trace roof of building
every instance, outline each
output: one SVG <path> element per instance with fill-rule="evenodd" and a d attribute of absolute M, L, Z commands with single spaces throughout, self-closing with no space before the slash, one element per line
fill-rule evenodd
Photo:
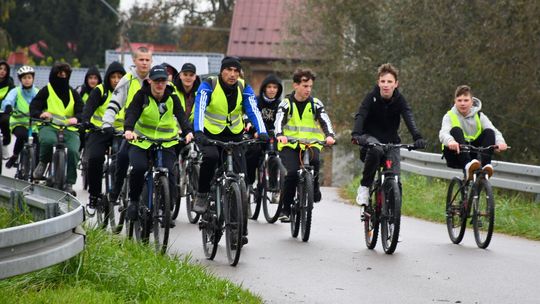
<path fill-rule="evenodd" d="M 145 47 L 153 51 L 154 52 L 174 52 L 178 51 L 178 49 L 176 45 L 172 44 L 155 44 L 151 43 L 131 42 L 129 48 L 126 47 L 126 49 L 130 49 L 134 50 L 140 47 Z M 117 47 L 116 51 L 121 51 L 121 47 Z"/>

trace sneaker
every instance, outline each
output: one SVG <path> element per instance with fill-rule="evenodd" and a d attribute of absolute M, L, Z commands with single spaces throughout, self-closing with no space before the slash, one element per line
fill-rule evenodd
<path fill-rule="evenodd" d="M 288 223 L 290 222 L 290 218 L 288 214 L 284 213 L 281 213 L 281 214 L 278 219 L 280 220 L 280 222 L 284 223 Z"/>
<path fill-rule="evenodd" d="M 481 168 L 481 163 L 476 159 L 474 159 L 470 161 L 470 162 L 466 164 L 465 168 L 466 180 L 471 180 L 475 171 Z"/>
<path fill-rule="evenodd" d="M 242 245 L 244 245 L 248 244 L 248 237 L 246 236 L 242 236 L 241 241 L 242 241 Z"/>
<path fill-rule="evenodd" d="M 18 157 L 17 155 L 12 155 L 8 160 L 5 165 L 7 169 L 12 168 L 15 164 L 16 166 L 16 164 Z"/>
<path fill-rule="evenodd" d="M 9 157 L 9 153 L 8 146 L 6 145 L 2 145 L 2 156 L 4 160 L 8 159 Z"/>
<path fill-rule="evenodd" d="M 109 194 L 109 201 L 113 202 L 115 205 L 119 205 L 118 204 L 119 193 L 115 192 L 116 191 L 111 191 Z"/>
<path fill-rule="evenodd" d="M 357 204 L 364 207 L 368 205 L 369 197 L 369 188 L 365 186 L 360 185 L 357 190 L 357 194 L 356 201 Z"/>
<path fill-rule="evenodd" d="M 198 193 L 195 199 L 195 202 L 193 206 L 193 211 L 199 214 L 206 212 L 208 203 L 207 202 L 207 193 Z"/>
<path fill-rule="evenodd" d="M 89 199 L 87 206 L 89 208 L 96 209 L 96 208 L 99 204 L 100 197 L 98 196 L 91 195 L 90 194 Z"/>
<path fill-rule="evenodd" d="M 489 179 L 493 174 L 494 172 L 494 169 L 492 165 L 490 164 L 485 165 L 482 169 L 487 175 Z M 7 167 L 7 164 L 6 165 Z"/>
<path fill-rule="evenodd" d="M 322 195 L 320 190 L 320 186 L 315 186 L 314 193 L 314 202 L 317 203 L 321 201 Z"/>
<path fill-rule="evenodd" d="M 44 179 L 44 175 L 46 168 L 46 163 L 40 161 L 33 172 L 33 178 L 37 180 L 41 180 Z"/>
<path fill-rule="evenodd" d="M 138 202 L 134 201 L 130 201 L 127 210 L 127 219 L 130 220 L 134 221 L 137 220 L 138 216 Z"/>
<path fill-rule="evenodd" d="M 66 184 L 64 188 L 64 191 L 71 194 L 71 195 L 76 196 L 76 191 L 74 191 L 72 184 Z"/>

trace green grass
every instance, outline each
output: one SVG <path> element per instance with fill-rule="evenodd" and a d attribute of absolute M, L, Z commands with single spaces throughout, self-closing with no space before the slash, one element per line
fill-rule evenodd
<path fill-rule="evenodd" d="M 26 224 L 33 222 L 33 218 L 31 213 L 26 205 L 24 205 L 22 210 L 16 210 L 14 211 L 8 208 L 0 207 L 0 229 Z"/>
<path fill-rule="evenodd" d="M 40 271 L 0 281 L 0 299 L 9 299 L 9 303 L 174 303 L 262 303 L 261 299 L 229 281 L 212 276 L 202 265 L 189 264 L 189 258 L 173 257 L 156 255 L 151 247 L 143 246 L 99 230 L 88 230 L 86 247 L 83 254 L 68 261 Z"/>
<path fill-rule="evenodd" d="M 540 204 L 534 202 L 533 195 L 519 192 L 497 189 L 495 189 L 494 197 L 496 201 L 495 205 L 496 209 L 495 216 L 495 231 L 501 233 L 523 237 L 535 240 L 540 240 Z M 445 215 L 444 211 L 445 207 L 446 194 L 449 181 L 435 178 L 428 178 L 423 176 L 411 174 L 402 174 L 403 198 L 402 214 L 435 222 L 445 223 Z M 342 197 L 352 202 L 356 196 L 356 192 L 359 182 L 358 176 L 349 184 L 344 187 L 341 192 Z"/>

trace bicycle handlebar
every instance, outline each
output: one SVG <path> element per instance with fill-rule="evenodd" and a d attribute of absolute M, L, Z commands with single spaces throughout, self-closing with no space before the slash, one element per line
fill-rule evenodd
<path fill-rule="evenodd" d="M 259 139 L 247 139 L 239 141 L 228 141 L 226 142 L 218 140 L 212 139 L 208 139 L 208 143 L 225 148 L 229 148 L 237 146 L 247 145 L 259 143 L 265 142 Z"/>
<path fill-rule="evenodd" d="M 410 151 L 413 150 L 417 150 L 418 148 L 413 144 L 402 144 L 386 143 L 386 144 L 376 142 L 378 143 L 368 143 L 360 146 L 371 148 L 371 147 L 375 147 L 377 146 L 389 149 L 394 148 L 404 148 Z"/>
<path fill-rule="evenodd" d="M 459 147 L 464 151 L 469 152 L 474 151 L 472 152 L 477 152 L 492 151 L 496 149 L 498 149 L 498 145 L 493 145 L 482 147 L 475 146 L 467 144 L 460 144 Z M 509 149 L 512 147 L 508 146 L 507 145 L 507 149 Z"/>
<path fill-rule="evenodd" d="M 288 143 L 294 144 L 295 143 L 303 144 L 309 146 L 316 144 L 318 144 L 322 145 L 326 147 L 331 147 L 329 146 L 337 145 L 337 142 L 335 142 L 331 145 L 329 145 L 324 141 L 315 140 L 313 141 L 308 141 L 295 139 L 291 139 L 287 138 Z"/>
<path fill-rule="evenodd" d="M 33 121 L 41 123 L 47 125 L 51 125 L 56 126 L 61 128 L 65 128 L 72 127 L 78 128 L 82 127 L 82 124 L 80 123 L 69 125 L 67 124 L 54 122 L 53 120 L 47 119 L 35 118 L 31 118 L 31 121 Z"/>

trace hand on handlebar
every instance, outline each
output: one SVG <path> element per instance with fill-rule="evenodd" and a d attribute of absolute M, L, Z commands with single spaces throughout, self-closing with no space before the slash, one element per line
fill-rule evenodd
<path fill-rule="evenodd" d="M 277 138 L 278 142 L 283 144 L 287 144 L 288 140 L 287 137 L 282 135 L 283 136 L 277 136 Z"/>
<path fill-rule="evenodd" d="M 497 148 L 495 150 L 496 152 L 500 152 L 504 151 L 508 149 L 508 147 L 506 143 L 499 143 L 501 144 L 497 144 Z"/>
<path fill-rule="evenodd" d="M 453 140 L 449 142 L 447 146 L 448 148 L 449 149 L 454 151 L 459 154 L 460 152 L 460 144 L 457 142 Z"/>
<path fill-rule="evenodd" d="M 124 132 L 124 136 L 127 141 L 129 141 L 136 140 L 137 138 L 137 134 L 132 131 L 127 130 L 127 131 Z"/>
<path fill-rule="evenodd" d="M 77 118 L 73 117 L 69 118 L 67 120 L 67 125 L 76 125 L 78 122 Z"/>
<path fill-rule="evenodd" d="M 45 112 L 41 113 L 39 117 L 44 120 L 51 120 L 52 118 L 52 114 L 49 112 Z"/>
<path fill-rule="evenodd" d="M 327 137 L 326 138 L 326 144 L 329 146 L 334 144 L 335 143 L 335 139 L 333 137 L 329 136 Z"/>
<path fill-rule="evenodd" d="M 185 137 L 185 142 L 186 144 L 190 143 L 193 139 L 194 137 L 193 133 L 189 132 L 191 133 L 188 133 Z"/>

